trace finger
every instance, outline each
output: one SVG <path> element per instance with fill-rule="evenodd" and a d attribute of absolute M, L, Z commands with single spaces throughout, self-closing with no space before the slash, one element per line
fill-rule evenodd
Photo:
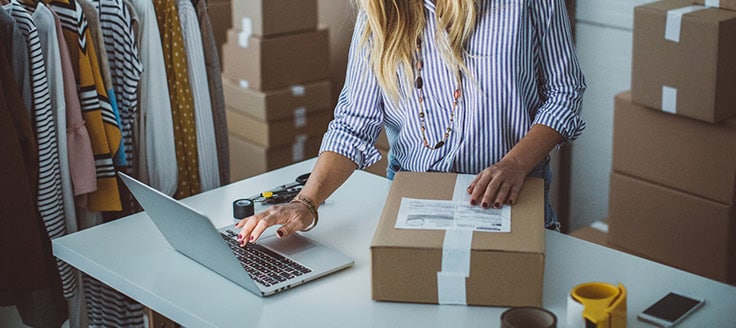
<path fill-rule="evenodd" d="M 473 206 L 481 203 L 483 197 L 486 190 L 490 183 L 493 179 L 492 174 L 486 174 L 485 171 L 478 176 L 477 181 L 474 186 L 471 194 L 470 201 Z"/>
<path fill-rule="evenodd" d="M 498 176 L 493 178 L 485 189 L 482 197 L 481 206 L 483 208 L 488 208 L 492 205 L 494 205 L 497 194 L 504 181 L 503 177 Z"/>
<path fill-rule="evenodd" d="M 468 194 L 472 194 L 473 191 L 476 185 L 479 181 L 481 177 L 484 172 L 482 172 L 480 173 L 474 177 L 473 181 L 470 183 L 466 190 Z"/>
<path fill-rule="evenodd" d="M 512 185 L 511 183 L 505 183 L 500 186 L 500 187 L 496 195 L 495 200 L 493 204 L 493 207 L 497 209 L 502 207 L 501 206 L 506 203 L 506 200 L 510 192 Z"/>
<path fill-rule="evenodd" d="M 248 239 L 249 242 L 255 242 L 268 227 L 272 225 L 273 224 L 269 222 L 268 218 L 263 218 L 265 219 L 260 220 L 255 226 Z"/>
<path fill-rule="evenodd" d="M 277 230 L 278 237 L 285 237 L 291 234 L 296 231 L 303 229 L 309 225 L 310 225 L 313 219 L 312 214 L 306 207 L 299 204 L 293 204 L 296 206 L 292 208 L 292 216 L 282 227 Z"/>
<path fill-rule="evenodd" d="M 241 242 L 241 246 L 245 246 L 246 241 L 250 238 L 251 233 L 259 220 L 257 215 L 256 217 L 255 215 L 242 220 L 238 223 L 242 223 L 244 220 L 244 223 L 238 236 L 238 240 Z M 258 215 L 261 216 L 260 212 Z"/>
<path fill-rule="evenodd" d="M 514 205 L 518 199 L 518 195 L 521 189 L 522 185 L 520 184 L 516 184 L 511 187 L 511 188 L 509 192 L 509 195 L 507 199 L 507 204 L 510 205 Z"/>

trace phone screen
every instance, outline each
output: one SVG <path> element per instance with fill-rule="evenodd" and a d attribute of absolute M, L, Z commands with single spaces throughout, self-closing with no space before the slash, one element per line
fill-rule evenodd
<path fill-rule="evenodd" d="M 699 305 L 702 301 L 694 299 L 674 293 L 668 293 L 667 295 L 642 312 L 645 314 L 673 323 L 677 322 L 681 317 L 687 314 L 690 310 Z"/>

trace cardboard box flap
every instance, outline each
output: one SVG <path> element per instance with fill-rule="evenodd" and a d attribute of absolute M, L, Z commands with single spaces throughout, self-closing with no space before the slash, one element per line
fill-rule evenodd
<path fill-rule="evenodd" d="M 398 172 L 395 176 L 375 234 L 372 242 L 371 247 L 434 248 L 442 248 L 444 239 L 444 230 L 420 230 L 396 229 L 395 224 L 402 197 L 425 199 L 444 200 L 452 199 L 457 174 L 441 173 Z M 473 232 L 472 250 L 490 250 L 516 252 L 536 253 L 543 254 L 545 246 L 544 237 L 544 184 L 543 179 L 535 178 L 527 178 L 516 203 L 511 210 L 511 233 Z"/>

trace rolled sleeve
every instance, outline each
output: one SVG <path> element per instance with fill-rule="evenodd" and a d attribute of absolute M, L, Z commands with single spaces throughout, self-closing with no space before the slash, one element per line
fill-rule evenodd
<path fill-rule="evenodd" d="M 330 123 L 327 131 L 323 137 L 320 149 L 320 153 L 327 151 L 338 153 L 355 162 L 359 169 L 365 168 L 381 160 L 381 154 L 374 145 L 382 128 L 383 120 L 383 96 L 376 79 L 370 67 L 367 51 L 366 47 L 361 48 L 360 41 L 366 26 L 366 13 L 360 12 L 357 18 L 352 38 L 349 54 L 345 83 L 339 97 L 334 113 L 334 118 Z"/>
<path fill-rule="evenodd" d="M 585 124 L 581 117 L 582 100 L 586 86 L 585 81 L 576 56 L 569 21 L 564 2 L 559 0 L 551 1 L 538 1 L 535 14 L 537 33 L 540 37 L 539 65 L 541 82 L 541 89 L 544 99 L 543 103 L 536 113 L 533 124 L 541 124 L 549 127 L 561 134 L 564 143 L 575 140 L 585 128 Z"/>

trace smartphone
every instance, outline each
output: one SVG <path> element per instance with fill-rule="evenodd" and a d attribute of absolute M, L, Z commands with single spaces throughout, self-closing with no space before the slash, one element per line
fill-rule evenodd
<path fill-rule="evenodd" d="M 642 321 L 647 322 L 660 327 L 672 327 L 683 320 L 683 319 L 703 305 L 705 301 L 704 299 L 686 295 L 678 292 L 670 292 L 642 312 L 638 314 L 638 319 Z"/>

